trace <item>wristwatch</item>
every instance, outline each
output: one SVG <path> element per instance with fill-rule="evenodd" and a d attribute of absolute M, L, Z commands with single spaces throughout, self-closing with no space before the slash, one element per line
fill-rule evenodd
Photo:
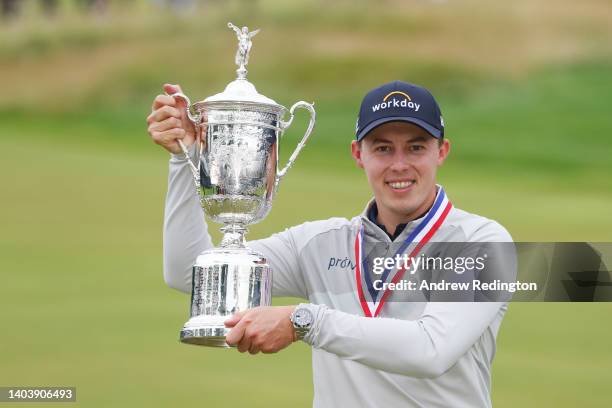
<path fill-rule="evenodd" d="M 302 340 L 311 328 L 314 322 L 314 314 L 312 309 L 310 305 L 306 304 L 299 304 L 294 310 L 290 317 L 292 323 L 296 333 L 298 340 Z"/>

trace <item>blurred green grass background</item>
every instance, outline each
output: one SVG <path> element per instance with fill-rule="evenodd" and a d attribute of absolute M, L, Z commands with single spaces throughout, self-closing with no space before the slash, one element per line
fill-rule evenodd
<path fill-rule="evenodd" d="M 439 174 L 455 206 L 501 221 L 518 241 L 611 241 L 612 155 L 612 8 L 607 0 L 516 1 L 511 3 L 476 1 L 319 1 L 283 2 L 278 0 L 207 2 L 186 14 L 175 14 L 142 1 L 114 2 L 104 15 L 81 15 L 65 0 L 62 11 L 50 20 L 40 16 L 33 1 L 18 21 L 3 21 L 0 30 L 0 183 L 3 187 L 0 202 L 0 300 L 0 385 L 76 385 L 79 407 L 161 407 L 203 403 L 214 406 L 310 406 L 312 397 L 310 350 L 301 344 L 273 356 L 244 356 L 232 351 L 179 345 L 177 335 L 188 314 L 188 297 L 164 286 L 161 269 L 161 234 L 168 155 L 147 139 L 145 119 L 163 82 L 180 83 L 194 101 L 220 91 L 234 76 L 235 37 L 225 26 L 228 21 L 263 30 L 254 40 L 248 76 L 260 92 L 287 106 L 300 99 L 317 103 L 317 130 L 282 185 L 269 218 L 250 229 L 250 240 L 308 220 L 357 214 L 370 196 L 366 180 L 350 161 L 349 145 L 361 96 L 372 87 L 397 78 L 428 86 L 440 101 L 452 146 L 451 156 Z M 609 407 L 612 329 L 609 324 L 610 304 L 512 304 L 501 328 L 493 372 L 493 399 L 495 407 Z M 286 160 L 306 125 L 302 117 L 290 129 L 282 146 L 282 161 Z"/>

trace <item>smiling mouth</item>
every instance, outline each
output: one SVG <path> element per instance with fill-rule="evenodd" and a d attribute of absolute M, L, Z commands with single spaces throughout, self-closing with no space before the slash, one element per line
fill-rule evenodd
<path fill-rule="evenodd" d="M 386 182 L 386 184 L 395 190 L 403 190 L 408 188 L 415 184 L 417 182 L 414 180 L 407 180 L 403 181 L 398 181 Z"/>

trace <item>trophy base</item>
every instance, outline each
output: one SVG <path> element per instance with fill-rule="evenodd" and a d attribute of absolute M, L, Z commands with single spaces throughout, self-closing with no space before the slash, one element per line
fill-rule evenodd
<path fill-rule="evenodd" d="M 213 248 L 205 251 L 198 256 L 192 270 L 192 282 L 190 318 L 183 326 L 179 337 L 182 343 L 213 347 L 230 347 L 225 341 L 225 337 L 230 330 L 224 323 L 236 313 L 256 307 L 270 305 L 272 286 L 272 275 L 266 259 L 260 254 L 242 246 L 228 246 L 230 247 Z M 228 243 L 243 244 L 243 231 L 238 229 L 225 232 L 224 240 Z"/>
<path fill-rule="evenodd" d="M 213 347 L 230 348 L 225 339 L 226 334 L 229 332 L 229 329 L 224 327 L 201 327 L 199 328 L 183 328 L 180 333 L 180 339 L 181 343 L 203 346 Z"/>
<path fill-rule="evenodd" d="M 271 304 L 272 273 L 263 255 L 244 247 L 223 247 L 208 250 L 199 255 L 192 270 L 192 292 L 190 318 L 184 325 L 180 333 L 180 341 L 183 343 L 204 346 L 229 348 L 224 339 L 230 328 L 225 327 L 224 322 L 239 312 L 260 306 L 267 306 Z M 228 240 L 234 239 L 230 231 Z"/>

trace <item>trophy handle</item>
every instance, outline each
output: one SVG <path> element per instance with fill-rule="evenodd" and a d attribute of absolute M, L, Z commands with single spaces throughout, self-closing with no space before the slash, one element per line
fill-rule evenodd
<path fill-rule="evenodd" d="M 187 115 L 189 119 L 196 127 L 200 124 L 202 117 L 201 113 L 195 113 L 192 111 L 193 107 L 189 98 L 189 97 L 182 93 L 178 92 L 168 95 L 172 97 L 182 99 L 186 102 L 186 109 Z M 183 141 L 179 139 L 177 141 L 187 160 L 193 175 L 194 180 L 196 183 L 196 189 L 200 183 L 200 160 L 198 160 L 197 166 L 193 163 L 189 155 L 188 150 Z M 198 144 L 197 136 L 194 143 Z M 201 145 L 200 150 L 199 154 L 201 154 Z M 197 128 L 196 131 L 197 134 Z"/>
<path fill-rule="evenodd" d="M 288 170 L 296 159 L 308 140 L 314 128 L 316 116 L 316 113 L 314 107 L 314 103 L 309 103 L 302 101 L 298 101 L 289 109 L 290 117 L 288 121 L 281 121 L 281 127 L 283 131 L 291 125 L 294 118 L 294 109 L 301 108 L 307 109 L 310 115 L 310 120 L 306 131 L 303 137 L 290 157 L 287 163 L 283 168 L 283 169 L 277 172 L 276 183 L 278 184 L 280 181 L 286 174 Z"/>

